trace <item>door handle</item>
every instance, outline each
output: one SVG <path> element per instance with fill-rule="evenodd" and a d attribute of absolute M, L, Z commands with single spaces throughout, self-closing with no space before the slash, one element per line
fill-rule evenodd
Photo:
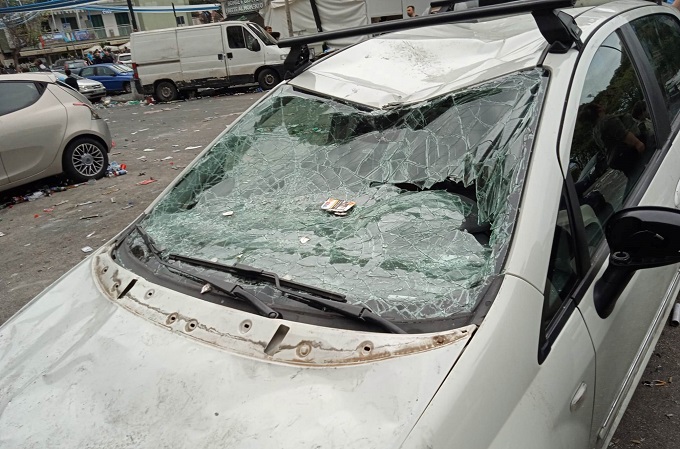
<path fill-rule="evenodd" d="M 222 53 L 221 53 L 217 55 L 219 61 L 220 59 L 220 61 L 223 60 L 224 56 Z"/>
<path fill-rule="evenodd" d="M 228 59 L 232 59 L 233 57 L 233 53 L 229 52 L 231 53 L 227 53 L 227 57 Z"/>
<path fill-rule="evenodd" d="M 582 404 L 585 398 L 585 394 L 587 390 L 587 384 L 583 382 L 581 383 L 575 392 L 570 403 L 570 410 L 573 414 Z"/>
<path fill-rule="evenodd" d="M 675 201 L 675 206 L 676 208 L 680 208 L 680 181 L 679 181 L 676 187 L 675 194 L 674 203 Z"/>

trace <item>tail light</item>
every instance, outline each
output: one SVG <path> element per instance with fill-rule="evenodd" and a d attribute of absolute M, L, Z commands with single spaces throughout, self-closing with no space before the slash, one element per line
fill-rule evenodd
<path fill-rule="evenodd" d="M 133 76 L 133 77 L 135 80 L 139 80 L 139 78 L 137 68 L 137 64 L 134 62 L 132 62 Z"/>
<path fill-rule="evenodd" d="M 101 118 L 93 108 L 88 104 L 80 102 L 74 102 L 73 105 L 76 106 L 83 106 L 88 108 L 91 114 L 91 118 L 94 119 L 101 119 Z"/>

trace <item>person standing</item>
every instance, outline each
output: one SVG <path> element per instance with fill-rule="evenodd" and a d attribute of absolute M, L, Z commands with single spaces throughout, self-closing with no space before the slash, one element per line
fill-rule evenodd
<path fill-rule="evenodd" d="M 95 50 L 93 60 L 93 64 L 101 64 L 103 61 L 99 50 Z"/>
<path fill-rule="evenodd" d="M 104 55 L 101 59 L 102 59 L 102 63 L 113 63 L 114 61 L 113 57 L 109 51 L 110 50 L 105 50 Z"/>
<path fill-rule="evenodd" d="M 407 16 L 410 18 L 417 17 L 417 14 L 415 13 L 415 9 L 413 5 L 409 5 L 406 9 Z"/>
<path fill-rule="evenodd" d="M 79 87 L 77 81 L 77 79 L 72 76 L 72 72 L 67 68 L 64 73 L 65 73 L 66 77 L 64 81 L 64 83 L 76 91 L 79 91 Z"/>

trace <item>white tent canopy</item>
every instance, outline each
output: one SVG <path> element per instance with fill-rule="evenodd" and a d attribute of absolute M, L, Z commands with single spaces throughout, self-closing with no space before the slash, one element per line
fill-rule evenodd
<path fill-rule="evenodd" d="M 367 0 L 316 0 L 322 25 L 323 31 L 331 31 L 369 24 Z M 309 35 L 317 32 L 314 18 L 309 0 L 288 0 L 290 7 L 294 35 Z M 288 31 L 284 0 L 273 0 L 261 10 L 261 14 L 264 18 L 265 24 L 271 26 L 273 30 L 281 33 L 281 38 L 288 37 Z M 346 46 L 361 41 L 363 37 L 352 37 L 332 41 L 328 44 L 335 47 Z"/>
<path fill-rule="evenodd" d="M 99 45 L 95 45 L 91 47 L 83 50 L 86 53 L 93 53 L 96 51 L 103 51 L 103 48 Z"/>

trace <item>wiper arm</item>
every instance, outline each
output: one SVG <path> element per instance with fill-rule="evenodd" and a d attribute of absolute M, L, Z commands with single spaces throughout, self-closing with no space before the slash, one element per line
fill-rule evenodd
<path fill-rule="evenodd" d="M 230 266 L 176 254 L 170 254 L 167 258 L 211 269 L 268 281 L 274 284 L 277 289 L 290 299 L 307 305 L 323 311 L 331 311 L 347 317 L 361 320 L 380 327 L 392 333 L 405 334 L 405 331 L 388 320 L 379 316 L 366 307 L 361 305 L 347 304 L 344 295 L 339 294 L 303 284 L 281 280 L 277 274 L 242 264 L 237 264 Z M 343 300 L 324 298 L 318 291 L 328 296 L 332 295 Z M 304 287 L 307 293 L 298 290 L 303 290 Z M 289 286 L 297 290 L 292 290 Z"/>
<path fill-rule="evenodd" d="M 305 292 L 320 297 L 343 303 L 347 302 L 345 294 L 330 291 L 305 284 L 293 281 L 282 279 L 275 273 L 265 271 L 248 265 L 237 263 L 233 265 L 227 265 L 173 253 L 168 255 L 168 259 L 175 260 L 193 265 L 211 269 L 216 271 L 227 272 L 233 275 L 250 278 L 267 282 L 274 285 L 279 290 L 283 292 L 282 288 L 287 289 L 291 288 Z"/>
<path fill-rule="evenodd" d="M 407 333 L 398 326 L 386 319 L 381 317 L 373 312 L 365 306 L 345 303 L 340 303 L 323 298 L 312 296 L 299 292 L 289 291 L 285 293 L 288 298 L 323 311 L 330 311 L 335 312 L 346 317 L 357 319 L 376 325 L 392 333 L 401 334 Z"/>
<path fill-rule="evenodd" d="M 214 289 L 230 295 L 247 301 L 257 310 L 260 315 L 270 318 L 275 319 L 281 318 L 281 314 L 270 307 L 261 300 L 255 295 L 242 288 L 240 285 L 217 279 L 210 277 L 201 276 L 186 271 L 164 261 L 161 256 L 161 252 L 155 245 L 151 238 L 138 223 L 135 228 L 148 248 L 161 265 L 173 272 L 183 277 L 194 280 L 203 284 L 210 284 Z"/>

